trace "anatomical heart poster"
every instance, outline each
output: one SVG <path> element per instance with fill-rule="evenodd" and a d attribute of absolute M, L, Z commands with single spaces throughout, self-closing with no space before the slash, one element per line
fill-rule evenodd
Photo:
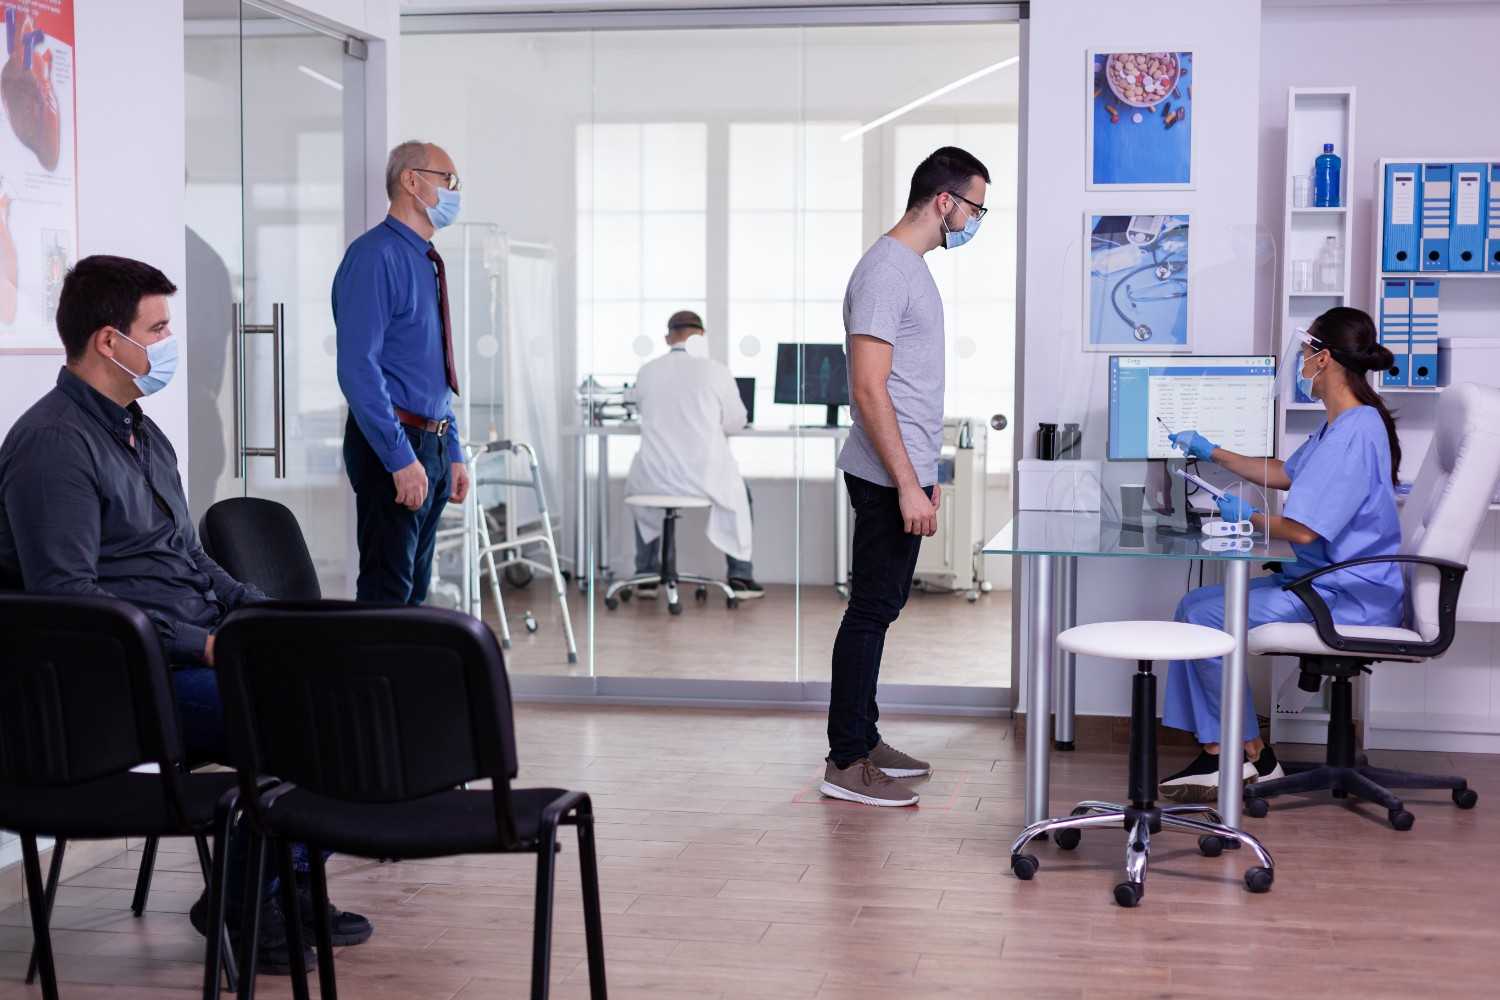
<path fill-rule="evenodd" d="M 55 314 L 63 278 L 77 255 L 74 0 L 0 0 L 5 26 L 4 64 L 0 72 L 0 353 L 49 353 L 61 350 L 55 326 Z"/>

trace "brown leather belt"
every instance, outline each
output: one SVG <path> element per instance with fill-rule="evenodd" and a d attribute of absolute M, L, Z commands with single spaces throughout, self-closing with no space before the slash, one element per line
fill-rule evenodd
<path fill-rule="evenodd" d="M 441 436 L 445 434 L 449 425 L 448 419 L 432 420 L 410 412 L 399 407 L 393 407 L 395 415 L 402 425 Z"/>

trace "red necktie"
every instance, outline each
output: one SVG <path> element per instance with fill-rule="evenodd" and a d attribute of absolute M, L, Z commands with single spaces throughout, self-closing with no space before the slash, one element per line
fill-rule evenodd
<path fill-rule="evenodd" d="M 448 386 L 455 396 L 459 394 L 459 384 L 454 360 L 450 317 L 449 302 L 444 262 L 434 247 L 428 246 L 427 257 L 435 263 L 442 323 L 445 369 Z"/>

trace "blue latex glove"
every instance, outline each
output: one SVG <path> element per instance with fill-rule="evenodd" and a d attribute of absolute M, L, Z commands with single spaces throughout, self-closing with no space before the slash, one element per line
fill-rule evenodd
<path fill-rule="evenodd" d="M 1216 500 L 1222 519 L 1227 522 L 1236 522 L 1249 521 L 1252 514 L 1260 512 L 1257 508 L 1239 496 L 1227 495 Z"/>
<path fill-rule="evenodd" d="M 1185 430 L 1169 435 L 1169 439 L 1172 444 L 1194 459 L 1210 461 L 1213 452 L 1218 446 L 1196 431 L 1192 430 Z"/>

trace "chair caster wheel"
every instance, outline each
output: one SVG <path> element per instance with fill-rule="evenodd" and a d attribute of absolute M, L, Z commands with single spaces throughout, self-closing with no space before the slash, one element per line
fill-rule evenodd
<path fill-rule="evenodd" d="M 1221 838 L 1215 835 L 1206 835 L 1199 838 L 1198 843 L 1200 853 L 1206 857 L 1219 857 L 1225 847 Z"/>
<path fill-rule="evenodd" d="M 1407 831 L 1411 829 L 1414 823 L 1414 815 L 1403 809 L 1392 809 L 1388 811 L 1388 819 L 1393 828 L 1398 831 Z"/>
<path fill-rule="evenodd" d="M 1054 837 L 1055 844 L 1060 850 L 1071 851 L 1076 849 L 1081 840 L 1081 831 L 1074 829 L 1064 829 L 1058 831 Z"/>
<path fill-rule="evenodd" d="M 617 597 L 606 597 L 604 602 L 607 609 L 611 611 L 617 610 L 620 605 L 620 599 Z"/>
<path fill-rule="evenodd" d="M 684 612 L 680 602 L 668 603 L 668 610 L 671 615 L 678 616 Z"/>
<path fill-rule="evenodd" d="M 1461 809 L 1467 810 L 1476 807 L 1478 796 L 1476 791 L 1466 788 L 1452 790 L 1452 797 L 1455 804 Z"/>
<path fill-rule="evenodd" d="M 700 586 L 695 589 L 694 595 L 695 601 L 700 604 L 706 603 L 708 595 L 706 587 Z"/>
<path fill-rule="evenodd" d="M 1274 881 L 1274 871 L 1268 868 L 1258 866 L 1247 869 L 1244 878 L 1247 889 L 1253 893 L 1264 893 L 1270 890 Z"/>
<path fill-rule="evenodd" d="M 630 588 L 624 588 L 619 593 L 619 599 L 624 602 L 630 601 L 633 596 L 633 590 Z"/>
<path fill-rule="evenodd" d="M 1011 866 L 1013 872 L 1018 879 L 1025 881 L 1031 880 L 1039 868 L 1039 861 L 1033 855 L 1012 855 Z"/>
<path fill-rule="evenodd" d="M 1244 803 L 1244 810 L 1246 814 L 1254 818 L 1263 818 L 1269 813 L 1269 804 L 1265 799 L 1259 798 L 1247 798 Z"/>
<path fill-rule="evenodd" d="M 739 605 L 739 598 L 731 596 L 726 598 L 726 608 L 730 610 L 736 609 Z"/>
<path fill-rule="evenodd" d="M 1140 883 L 1123 882 L 1116 885 L 1114 889 L 1114 898 L 1117 904 L 1124 908 L 1134 908 L 1139 904 L 1144 894 L 1144 888 Z"/>

